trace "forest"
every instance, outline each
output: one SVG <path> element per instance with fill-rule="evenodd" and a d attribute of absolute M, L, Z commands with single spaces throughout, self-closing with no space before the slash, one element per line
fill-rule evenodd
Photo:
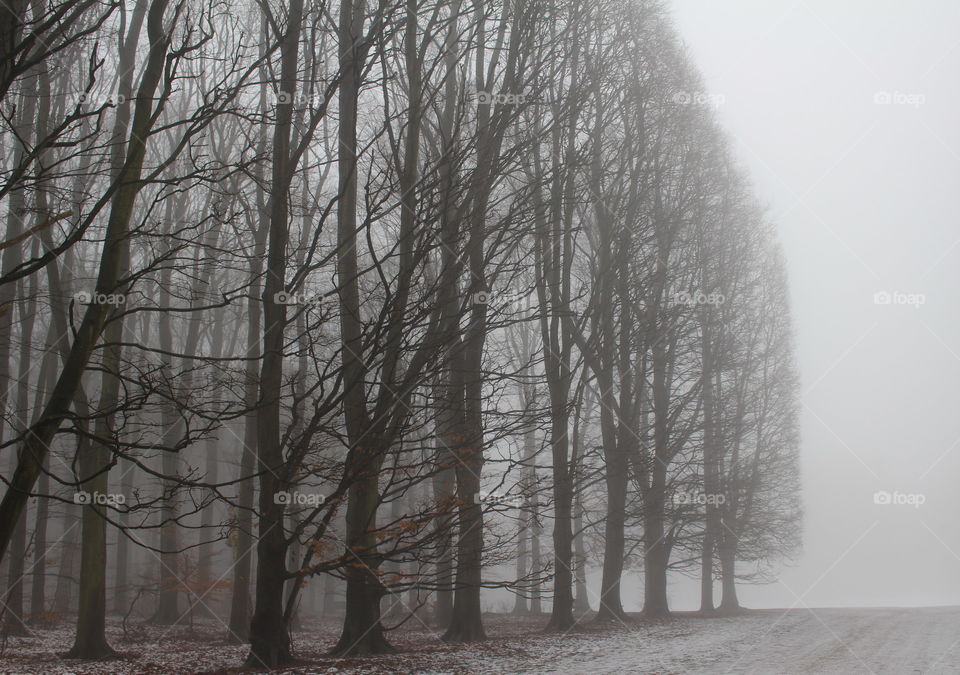
<path fill-rule="evenodd" d="M 738 585 L 767 582 L 801 547 L 798 386 L 785 264 L 774 226 L 715 116 L 715 108 L 662 3 L 657 0 L 10 0 L 0 5 L 0 220 L 0 323 L 2 663 L 18 640 L 44 640 L 45 630 L 70 631 L 62 658 L 74 663 L 125 658 L 122 642 L 133 626 L 200 627 L 244 654 L 228 667 L 279 669 L 300 659 L 293 636 L 324 620 L 338 627 L 325 649 L 332 659 L 402 652 L 394 633 L 412 625 L 430 626 L 436 643 L 480 643 L 499 612 L 528 617 L 548 636 L 635 620 L 624 609 L 627 573 L 642 579 L 642 618 L 670 617 L 669 580 L 685 578 L 699 587 L 701 615 L 738 615 Z"/>

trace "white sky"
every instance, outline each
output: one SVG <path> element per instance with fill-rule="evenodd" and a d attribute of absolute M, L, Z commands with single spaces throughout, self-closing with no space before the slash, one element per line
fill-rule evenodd
<path fill-rule="evenodd" d="M 711 98 L 719 101 L 718 114 L 779 231 L 788 259 L 798 357 L 803 383 L 803 476 L 806 514 L 803 555 L 771 587 L 742 588 L 741 599 L 747 606 L 848 606 L 960 604 L 960 225 L 960 4 L 954 0 L 906 2 L 858 0 L 667 0 Z M 924 494 L 921 507 L 874 505 L 876 490 Z M 925 294 L 923 306 L 874 304 L 877 291 Z M 696 607 L 695 589 L 675 583 L 676 609 Z M 889 92 L 892 104 L 875 103 L 877 92 Z M 629 609 L 639 609 L 639 599 L 624 598 Z"/>

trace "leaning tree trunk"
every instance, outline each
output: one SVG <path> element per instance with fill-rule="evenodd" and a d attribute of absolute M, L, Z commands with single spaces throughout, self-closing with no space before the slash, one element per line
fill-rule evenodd
<path fill-rule="evenodd" d="M 92 502 L 84 506 L 82 522 L 81 575 L 80 600 L 75 641 L 69 657 L 94 659 L 115 654 L 105 638 L 106 598 L 106 523 L 102 510 L 105 506 L 94 503 L 98 495 L 107 495 L 110 448 L 104 445 L 113 435 L 113 416 L 101 412 L 115 410 L 119 397 L 119 377 L 123 320 L 116 318 L 106 326 L 105 339 L 109 346 L 104 352 L 99 409 L 95 433 L 97 440 L 79 463 L 84 482 L 82 488 Z M 120 185 L 113 198 L 96 291 L 98 295 L 122 295 L 126 289 L 118 284 L 126 273 L 130 258 L 129 225 L 137 197 L 142 186 L 138 181 L 146 151 L 146 139 L 153 124 L 154 98 L 163 75 L 169 37 L 165 32 L 164 15 L 169 0 L 153 0 L 148 11 L 148 33 L 150 44 L 146 66 L 142 75 L 128 140 L 129 103 L 119 106 L 111 156 L 112 177 Z M 87 329 L 86 340 L 77 339 L 48 408 L 61 405 L 68 406 L 80 382 L 80 378 L 109 313 L 109 306 L 95 300 L 86 311 L 80 333 Z M 121 84 L 132 87 L 132 62 L 139 36 L 139 25 L 133 23 L 122 49 Z M 65 376 L 77 368 L 76 383 Z M 43 416 L 53 422 L 58 418 L 45 412 Z"/>
<path fill-rule="evenodd" d="M 115 182 L 118 186 L 112 197 L 95 291 L 98 296 L 114 294 L 121 278 L 128 238 L 128 229 L 137 195 L 142 188 L 141 177 L 147 139 L 154 122 L 155 101 L 167 58 L 168 39 L 163 22 L 168 0 L 153 0 L 149 9 L 148 33 L 150 37 L 150 46 L 146 65 L 142 72 L 129 140 L 126 144 L 126 160 Z M 15 526 L 24 511 L 29 496 L 41 471 L 41 465 L 62 422 L 68 416 L 88 362 L 104 327 L 110 308 L 106 303 L 93 302 L 88 306 L 56 385 L 39 419 L 22 445 L 17 465 L 0 506 L 0 557 L 6 552 Z"/>

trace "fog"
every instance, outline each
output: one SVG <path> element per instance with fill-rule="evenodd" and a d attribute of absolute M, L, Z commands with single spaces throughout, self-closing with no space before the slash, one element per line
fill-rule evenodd
<path fill-rule="evenodd" d="M 960 48 L 955 27 L 960 24 L 960 5 L 949 1 L 916 3 L 810 0 L 791 2 L 672 0 L 678 29 L 703 75 L 709 99 L 778 230 L 788 263 L 797 353 L 802 382 L 802 464 L 805 513 L 803 553 L 774 585 L 744 588 L 744 603 L 756 606 L 860 606 L 960 604 L 960 528 L 957 517 L 956 476 L 960 474 L 960 394 L 960 326 L 958 304 L 960 241 L 956 204 L 960 164 Z M 875 491 L 923 494 L 923 505 L 876 505 Z M 921 295 L 914 304 L 874 303 L 874 294 L 882 291 Z"/>
<path fill-rule="evenodd" d="M 954 204 L 960 179 L 960 4 L 809 0 L 439 0 L 152 0 L 97 3 L 5 3 L 0 48 L 0 671 L 55 673 L 315 672 L 581 673 L 585 672 L 934 673 L 960 669 L 960 529 L 955 495 L 960 469 L 960 272 L 960 234 Z"/>

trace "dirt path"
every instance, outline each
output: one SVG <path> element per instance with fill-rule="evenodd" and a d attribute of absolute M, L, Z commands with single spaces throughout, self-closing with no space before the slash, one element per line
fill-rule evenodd
<path fill-rule="evenodd" d="M 426 671 L 432 673 L 532 673 L 553 675 L 635 673 L 666 675 L 699 674 L 721 675 L 824 674 L 830 675 L 879 674 L 899 675 L 960 673 L 960 608 L 885 609 L 825 609 L 763 610 L 736 617 L 706 618 L 683 616 L 660 622 L 641 622 L 607 635 L 569 635 L 562 639 L 542 638 L 528 642 L 531 648 L 520 653 L 498 655 L 489 653 L 471 658 L 471 649 L 460 653 L 460 668 L 445 668 Z"/>
<path fill-rule="evenodd" d="M 752 674 L 797 673 L 851 675 L 857 673 L 908 675 L 915 673 L 960 673 L 960 608 L 891 609 L 823 609 L 767 610 L 739 617 L 710 619 L 678 618 L 660 625 L 643 625 L 625 634 L 592 641 L 589 649 L 552 663 L 544 658 L 541 663 L 515 664 L 518 672 L 543 673 L 671 673 Z"/>

